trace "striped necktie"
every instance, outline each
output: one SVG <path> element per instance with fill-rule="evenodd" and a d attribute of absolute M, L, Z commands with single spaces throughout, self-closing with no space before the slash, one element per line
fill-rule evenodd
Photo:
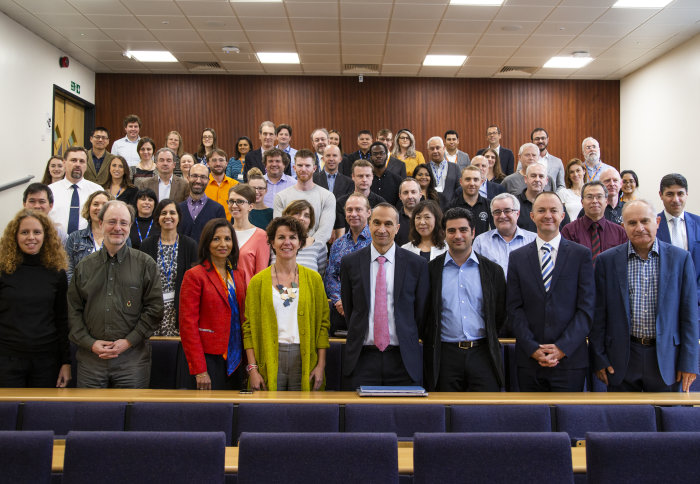
<path fill-rule="evenodd" d="M 600 238 L 598 230 L 599 226 L 598 222 L 593 222 L 590 227 L 591 233 L 591 243 L 592 259 L 594 262 L 601 251 Z"/>
<path fill-rule="evenodd" d="M 543 252 L 541 267 L 542 274 L 545 290 L 547 293 L 550 289 L 553 270 L 553 263 L 551 255 L 552 246 L 548 243 L 544 243 L 541 249 Z"/>

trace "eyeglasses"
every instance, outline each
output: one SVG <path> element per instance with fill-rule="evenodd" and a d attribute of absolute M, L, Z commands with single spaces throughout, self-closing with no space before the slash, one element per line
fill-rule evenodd
<path fill-rule="evenodd" d="M 409 140 L 410 138 L 406 136 L 400 136 L 399 135 L 398 140 Z"/>
<path fill-rule="evenodd" d="M 99 135 L 95 135 L 92 137 L 96 140 L 107 140 L 109 139 L 108 136 Z"/>
<path fill-rule="evenodd" d="M 267 187 L 251 187 L 256 191 L 266 191 L 267 189 Z"/>
<path fill-rule="evenodd" d="M 593 194 L 588 194 L 583 197 L 583 198 L 588 201 L 592 201 L 595 200 L 601 201 L 605 199 L 606 198 L 604 194 L 592 195 Z"/>
<path fill-rule="evenodd" d="M 213 139 L 213 136 L 211 135 L 206 135 L 202 136 L 202 139 Z"/>
<path fill-rule="evenodd" d="M 203 175 L 191 174 L 189 176 L 190 179 L 198 179 L 207 180 L 209 177 L 207 175 Z"/>
<path fill-rule="evenodd" d="M 236 205 L 241 206 L 246 204 L 249 203 L 247 200 L 241 199 L 228 199 L 227 202 L 228 205 Z"/>
<path fill-rule="evenodd" d="M 503 215 L 509 216 L 511 213 L 516 212 L 516 210 L 508 208 L 509 209 L 497 209 L 492 211 L 492 215 L 496 217 Z"/>

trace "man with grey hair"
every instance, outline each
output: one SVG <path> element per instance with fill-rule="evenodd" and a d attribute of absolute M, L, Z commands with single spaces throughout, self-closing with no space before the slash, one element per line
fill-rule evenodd
<path fill-rule="evenodd" d="M 325 149 L 329 144 L 329 134 L 327 128 L 317 128 L 311 132 L 311 139 L 313 150 L 315 154 L 315 164 L 318 171 L 324 168 L 324 158 L 323 160 Z M 342 173 L 348 176 L 341 168 L 341 173 Z"/>
<path fill-rule="evenodd" d="M 138 187 L 142 189 L 147 188 L 153 190 L 158 196 L 158 200 L 171 199 L 177 203 L 184 201 L 187 197 L 189 192 L 189 184 L 184 178 L 174 175 L 176 153 L 172 149 L 165 147 L 158 150 L 155 155 L 157 172 L 157 176 L 137 179 L 136 183 Z"/>
<path fill-rule="evenodd" d="M 535 232 L 537 226 L 531 216 L 534 201 L 541 192 L 548 191 L 544 189 L 547 178 L 546 168 L 541 163 L 534 163 L 526 168 L 526 187 L 517 197 L 521 205 L 520 214 L 518 220 L 518 227 Z M 569 216 L 566 212 L 559 228 L 561 230 L 564 226 L 570 222 Z"/>
<path fill-rule="evenodd" d="M 460 186 L 459 182 L 460 178 L 460 170 L 456 164 L 448 162 L 445 157 L 445 151 L 443 139 L 437 135 L 429 139 L 427 143 L 428 159 L 428 164 L 434 176 L 436 184 L 436 189 L 439 195 L 440 207 L 444 211 L 451 206 L 457 190 Z"/>
<path fill-rule="evenodd" d="M 247 182 L 247 172 L 254 167 L 258 167 L 264 175 L 267 172 L 263 163 L 263 154 L 267 151 L 275 147 L 276 139 L 277 141 L 275 124 L 271 121 L 263 121 L 259 128 L 259 138 L 261 142 L 261 149 L 251 150 L 246 154 L 243 173 L 244 173 L 244 182 Z M 285 169 L 284 173 L 290 176 L 292 173 L 290 164 L 288 164 Z"/>
<path fill-rule="evenodd" d="M 539 156 L 539 149 L 534 143 L 524 143 L 519 150 L 519 163 L 520 169 L 514 173 L 510 174 L 503 180 L 502 184 L 506 191 L 516 196 L 520 195 L 526 187 L 526 171 L 529 166 L 538 162 Z M 554 181 L 547 176 L 544 188 L 545 191 L 552 191 L 555 186 Z"/>
<path fill-rule="evenodd" d="M 493 198 L 490 204 L 491 212 L 495 228 L 476 237 L 473 244 L 473 249 L 479 254 L 499 264 L 503 269 L 506 276 L 508 271 L 508 259 L 511 252 L 534 241 L 536 237 L 536 233 L 518 227 L 517 223 L 520 211 L 520 204 L 517 197 L 509 193 L 502 193 Z"/>
<path fill-rule="evenodd" d="M 605 187 L 607 195 L 607 201 L 604 211 L 604 218 L 618 225 L 622 225 L 622 211 L 625 204 L 619 197 L 622 181 L 619 173 L 614 167 L 609 167 L 599 174 L 599 180 Z M 578 218 L 582 217 L 584 213 L 583 207 L 578 215 Z"/>
<path fill-rule="evenodd" d="M 582 149 L 587 175 L 587 179 L 590 181 L 595 180 L 599 180 L 602 173 L 607 169 L 612 167 L 604 163 L 600 159 L 600 149 L 598 141 L 591 137 L 586 137 L 582 143 Z"/>
<path fill-rule="evenodd" d="M 163 296 L 157 265 L 151 257 L 141 251 L 128 247 L 126 243 L 135 215 L 134 208 L 121 201 L 114 200 L 106 202 L 99 214 L 99 223 L 104 236 L 103 249 L 86 256 L 76 267 L 68 291 L 68 308 L 71 341 L 77 344 L 77 386 L 93 388 L 147 388 L 149 384 L 151 361 L 151 348 L 148 340 L 163 319 Z"/>

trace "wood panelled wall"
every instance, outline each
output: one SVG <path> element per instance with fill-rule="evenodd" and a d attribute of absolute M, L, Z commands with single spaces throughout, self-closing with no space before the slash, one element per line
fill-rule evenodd
<path fill-rule="evenodd" d="M 136 112 L 143 120 L 142 135 L 153 137 L 159 146 L 164 144 L 166 133 L 174 129 L 183 135 L 186 151 L 195 151 L 199 144 L 202 128 L 209 127 L 216 129 L 220 146 L 230 155 L 236 139 L 243 135 L 250 137 L 258 148 L 257 128 L 264 119 L 293 126 L 292 144 L 295 148 L 310 147 L 310 132 L 319 125 L 341 131 L 344 153 L 355 149 L 356 132 L 361 129 L 369 129 L 374 133 L 385 126 L 391 129 L 409 128 L 415 135 L 419 149 L 425 153 L 425 142 L 430 136 L 443 135 L 447 129 L 456 129 L 460 135 L 460 148 L 472 155 L 487 144 L 485 133 L 488 124 L 500 125 L 503 137 L 500 143 L 516 152 L 521 144 L 528 141 L 531 130 L 536 127 L 545 127 L 550 135 L 550 152 L 566 161 L 573 157 L 581 157 L 581 141 L 588 136 L 594 136 L 601 144 L 601 157 L 606 163 L 619 166 L 620 97 L 618 81 L 596 81 L 493 79 L 392 78 L 365 76 L 363 84 L 355 77 L 96 74 L 96 123 L 110 129 L 112 141 L 124 136 L 122 122 L 125 115 Z"/>

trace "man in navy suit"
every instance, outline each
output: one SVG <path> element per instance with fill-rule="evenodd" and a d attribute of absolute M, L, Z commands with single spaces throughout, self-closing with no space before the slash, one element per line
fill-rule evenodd
<path fill-rule="evenodd" d="M 537 237 L 535 241 L 511 253 L 509 258 L 507 282 L 507 310 L 512 331 L 516 338 L 516 358 L 519 387 L 521 391 L 554 391 L 577 392 L 583 390 L 588 362 L 586 339 L 591 327 L 595 303 L 595 291 L 591 253 L 589 249 L 562 238 L 558 228 L 566 213 L 560 198 L 553 192 L 542 192 L 535 198 L 531 217 L 537 227 Z"/>
<path fill-rule="evenodd" d="M 679 382 L 683 391 L 688 391 L 698 372 L 698 318 L 696 277 L 690 254 L 684 250 L 661 241 L 656 237 L 658 220 L 651 205 L 644 200 L 636 200 L 626 204 L 623 210 L 623 224 L 630 242 L 605 251 L 597 258 L 595 271 L 596 283 L 596 304 L 595 317 L 590 337 L 592 363 L 597 376 L 612 391 L 677 391 Z"/>
<path fill-rule="evenodd" d="M 687 199 L 688 186 L 686 178 L 682 175 L 673 173 L 665 176 L 661 180 L 659 193 L 665 210 L 658 214 L 660 220 L 657 237 L 662 241 L 689 251 L 695 267 L 696 275 L 700 277 L 700 216 L 685 211 Z M 700 289 L 699 287 L 698 300 L 700 306 Z M 698 283 L 700 287 L 700 278 Z"/>
<path fill-rule="evenodd" d="M 313 179 L 314 183 L 332 192 L 336 199 L 354 192 L 354 184 L 351 178 L 339 173 L 338 168 L 342 160 L 342 154 L 339 148 L 335 145 L 329 145 L 324 150 L 323 159 L 324 161 L 323 168 L 315 171 L 313 175 Z"/>
<path fill-rule="evenodd" d="M 500 146 L 501 134 L 500 128 L 496 125 L 492 125 L 487 128 L 487 139 L 489 143 L 489 147 L 493 149 L 498 153 L 503 173 L 507 176 L 513 173 L 515 164 L 514 161 L 514 156 L 512 151 L 504 147 Z M 477 155 L 482 155 L 487 148 L 478 150 Z"/>
<path fill-rule="evenodd" d="M 348 329 L 343 365 L 343 373 L 346 378 L 345 387 L 351 390 L 363 385 L 420 385 L 422 381 L 422 358 L 419 343 L 425 308 L 429 293 L 428 265 L 425 259 L 397 246 L 393 241 L 398 229 L 399 216 L 396 208 L 387 203 L 381 203 L 373 209 L 369 224 L 372 240 L 371 245 L 343 257 L 340 270 L 341 284 L 341 299 Z"/>
<path fill-rule="evenodd" d="M 198 243 L 204 226 L 209 220 L 217 218 L 225 218 L 226 216 L 223 206 L 214 200 L 208 198 L 205 193 L 205 190 L 209 180 L 209 170 L 206 165 L 200 164 L 194 164 L 190 171 L 190 190 L 188 198 L 179 204 L 182 214 L 182 218 L 177 228 L 179 233 L 193 239 Z"/>
<path fill-rule="evenodd" d="M 433 173 L 436 183 L 436 189 L 439 195 L 439 203 L 442 210 L 444 211 L 451 206 L 456 193 L 460 186 L 459 182 L 461 173 L 458 167 L 455 163 L 449 163 L 445 157 L 445 149 L 443 139 L 437 136 L 429 139 L 427 143 L 428 159 L 428 165 Z"/>

